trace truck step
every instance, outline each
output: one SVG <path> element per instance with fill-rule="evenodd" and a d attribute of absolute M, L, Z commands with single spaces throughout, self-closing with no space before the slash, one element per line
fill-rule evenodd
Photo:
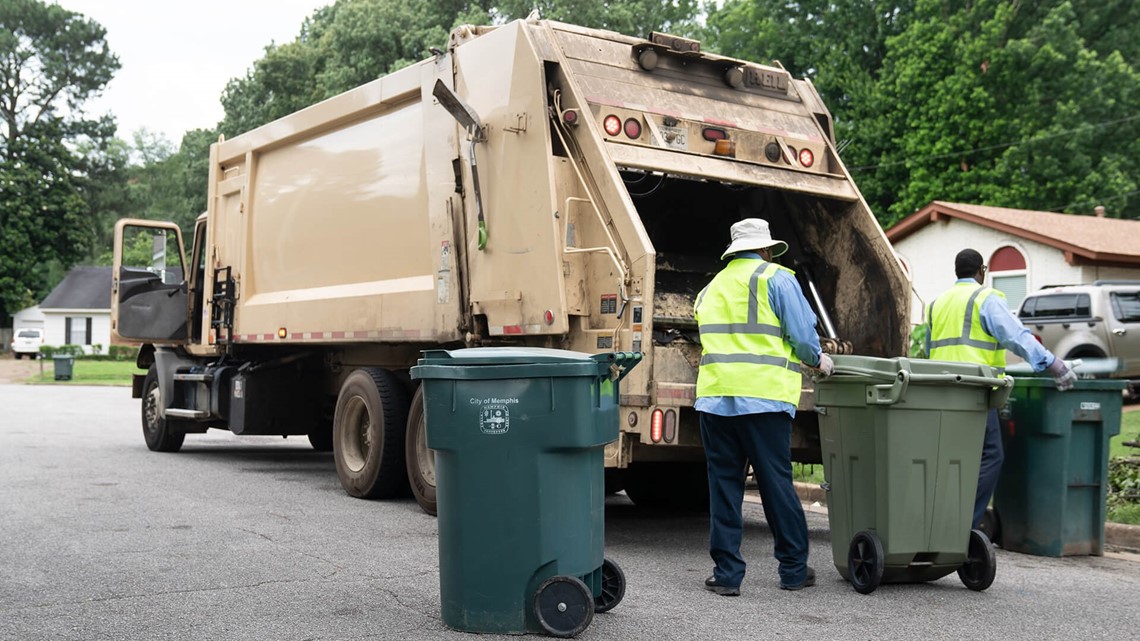
<path fill-rule="evenodd" d="M 174 381 L 196 382 L 212 382 L 214 377 L 212 373 L 176 373 L 172 376 Z"/>
<path fill-rule="evenodd" d="M 170 418 L 185 419 L 191 419 L 195 420 L 200 419 L 204 419 L 209 417 L 209 412 L 202 410 L 195 410 L 172 408 L 168 408 L 165 412 L 166 416 Z"/>

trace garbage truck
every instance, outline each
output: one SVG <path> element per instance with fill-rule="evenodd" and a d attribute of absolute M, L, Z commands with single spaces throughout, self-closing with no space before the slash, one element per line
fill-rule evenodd
<path fill-rule="evenodd" d="M 657 32 L 642 38 L 539 19 L 492 26 L 456 28 L 434 56 L 233 138 L 220 138 L 210 149 L 207 211 L 198 216 L 188 249 L 176 224 L 140 219 L 120 219 L 115 230 L 112 326 L 117 339 L 141 345 L 132 394 L 140 399 L 144 438 L 152 451 L 178 451 L 186 436 L 217 427 L 239 435 L 303 436 L 318 450 L 332 451 L 339 479 L 348 494 L 368 499 L 411 494 L 428 513 L 435 510 L 434 459 L 426 444 L 422 393 L 407 374 L 423 350 L 491 346 L 551 347 L 588 353 L 641 351 L 643 363 L 622 381 L 619 438 L 606 448 L 607 485 L 643 505 L 688 507 L 708 500 L 694 389 L 701 352 L 693 310 L 694 297 L 719 269 L 734 221 L 762 217 L 791 248 L 779 261 L 793 270 L 819 318 L 818 330 L 826 351 L 888 357 L 906 353 L 911 281 L 837 153 L 832 117 L 809 80 L 792 78 L 778 63 L 761 64 L 703 52 L 700 42 Z M 806 375 L 792 440 L 795 461 L 819 462 L 820 452 L 811 378 Z"/>

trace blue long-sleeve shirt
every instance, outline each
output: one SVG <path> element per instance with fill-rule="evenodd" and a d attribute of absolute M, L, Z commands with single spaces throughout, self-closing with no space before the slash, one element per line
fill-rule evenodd
<path fill-rule="evenodd" d="M 768 281 L 768 303 L 779 320 L 784 339 L 791 345 L 797 357 L 804 363 L 816 368 L 820 362 L 821 347 L 815 328 L 818 319 L 805 297 L 799 284 L 793 276 L 784 270 L 778 270 Z M 796 405 L 786 402 L 752 397 L 720 396 L 698 398 L 693 406 L 699 411 L 725 416 L 733 416 L 757 413 L 784 412 L 795 418 Z M 761 259 L 759 254 L 752 252 L 737 252 L 733 258 Z"/>
<path fill-rule="evenodd" d="M 980 320 L 984 331 L 997 340 L 1002 347 L 1013 352 L 1030 364 L 1036 372 L 1043 371 L 1053 363 L 1055 356 L 1043 346 L 1010 310 L 1005 302 L 999 296 L 987 296 L 979 310 Z M 974 278 L 961 278 L 955 282 L 977 284 Z M 930 354 L 930 335 L 928 331 L 926 338 L 926 353 Z"/>

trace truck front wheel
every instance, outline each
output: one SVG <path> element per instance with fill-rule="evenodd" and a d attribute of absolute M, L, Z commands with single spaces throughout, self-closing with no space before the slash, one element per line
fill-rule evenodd
<path fill-rule="evenodd" d="M 409 404 L 407 392 L 401 382 L 389 371 L 377 368 L 363 368 L 353 372 L 345 379 L 338 396 L 334 417 L 333 436 L 334 461 L 341 484 L 349 495 L 367 499 L 390 498 L 408 495 L 408 481 L 404 463 L 404 432 L 407 421 Z"/>
<path fill-rule="evenodd" d="M 177 452 L 182 446 L 185 436 L 185 431 L 177 429 L 177 422 L 161 416 L 162 400 L 156 369 L 152 364 L 144 378 L 141 408 L 142 427 L 145 441 L 149 450 L 164 452 Z"/>
<path fill-rule="evenodd" d="M 423 385 L 415 391 L 408 417 L 406 440 L 406 456 L 408 476 L 412 492 L 418 503 L 425 512 L 433 516 L 437 514 L 435 465 L 434 452 L 426 446 L 426 427 L 424 416 Z"/>

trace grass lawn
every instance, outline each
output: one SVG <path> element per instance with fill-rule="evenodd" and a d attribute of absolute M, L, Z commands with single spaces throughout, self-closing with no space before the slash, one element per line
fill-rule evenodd
<path fill-rule="evenodd" d="M 36 374 L 25 381 L 34 384 L 64 384 L 87 385 L 130 386 L 133 374 L 142 373 L 133 361 L 96 361 L 76 359 L 73 366 L 72 377 L 70 381 L 54 381 L 54 368 L 51 360 L 41 361 L 42 367 L 42 374 Z"/>
<path fill-rule="evenodd" d="M 1140 449 L 1125 446 L 1123 442 L 1128 441 L 1136 442 L 1140 440 L 1140 410 L 1134 410 L 1122 414 L 1121 433 L 1110 440 L 1110 458 L 1125 456 L 1135 456 L 1140 457 Z"/>

